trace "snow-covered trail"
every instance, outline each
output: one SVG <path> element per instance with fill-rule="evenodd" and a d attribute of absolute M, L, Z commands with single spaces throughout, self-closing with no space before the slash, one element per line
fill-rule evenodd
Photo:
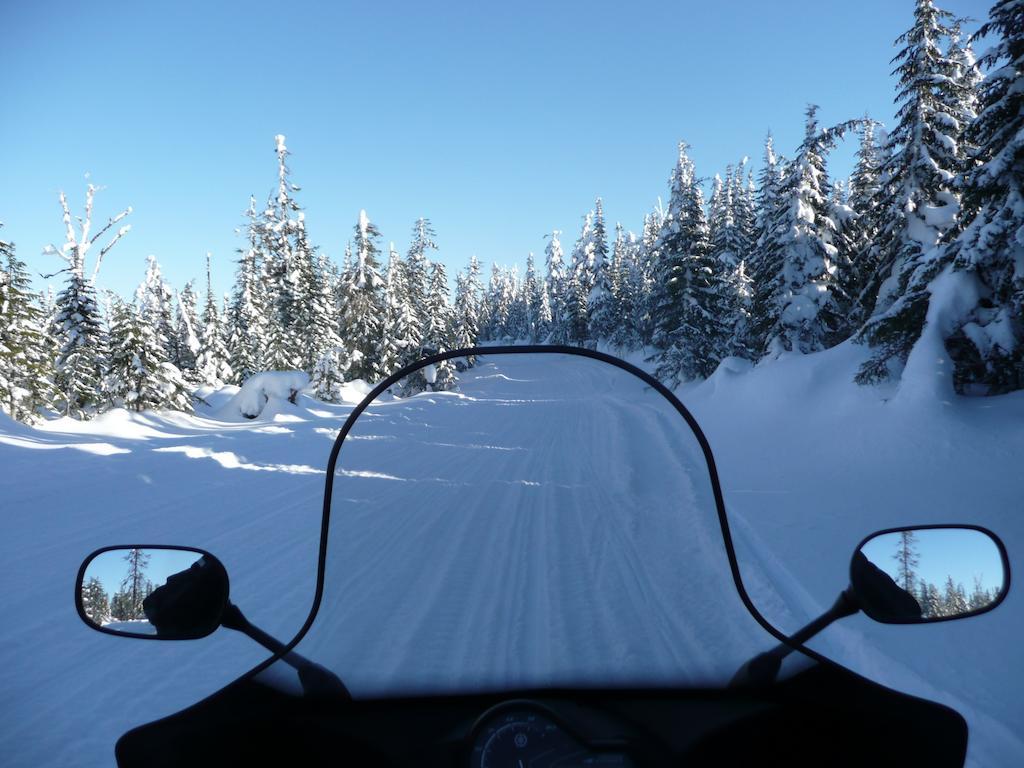
<path fill-rule="evenodd" d="M 292 636 L 306 615 L 313 595 L 323 473 L 331 440 L 316 430 L 336 431 L 346 409 L 315 404 L 317 415 L 297 410 L 292 420 L 250 424 L 233 424 L 186 416 L 114 413 L 90 423 L 56 422 L 36 431 L 5 421 L 0 429 L 0 507 L 0 584 L 4 584 L 4 621 L 0 631 L 0 677 L 4 703 L 0 704 L 0 751 L 5 765 L 112 765 L 114 741 L 127 728 L 170 713 L 214 691 L 267 656 L 259 647 L 237 633 L 219 632 L 205 640 L 175 643 L 135 641 L 104 636 L 85 627 L 78 618 L 73 605 L 74 579 L 83 557 L 102 545 L 122 543 L 171 543 L 195 545 L 218 553 L 231 572 L 233 596 L 262 627 L 279 636 Z"/>
<path fill-rule="evenodd" d="M 686 430 L 663 429 L 649 393 L 616 391 L 616 373 L 571 366 L 553 378 L 548 367 L 492 357 L 463 377 L 460 391 L 374 405 L 341 455 L 324 607 L 301 651 L 336 668 L 357 693 L 427 686 L 455 688 L 589 678 L 719 679 L 767 638 L 744 612 L 732 588 L 708 494 Z M 11 766 L 112 765 L 114 741 L 128 728 L 174 712 L 221 687 L 267 655 L 248 639 L 224 630 L 200 641 L 171 643 L 117 639 L 88 630 L 73 611 L 72 586 L 81 558 L 100 545 L 143 542 L 193 544 L 221 556 L 232 577 L 232 597 L 255 623 L 281 638 L 292 637 L 306 616 L 313 595 L 324 469 L 332 440 L 350 408 L 303 399 L 245 424 L 199 416 L 111 413 L 90 423 L 58 421 L 36 430 L 0 421 L 0 582 L 4 589 L 0 650 L 0 756 Z M 984 522 L 1003 535 L 1016 567 L 1024 550 L 1019 463 L 1024 451 L 1024 397 L 908 408 L 847 384 L 852 365 L 840 350 L 739 375 L 723 369 L 709 382 L 682 390 L 714 447 L 750 588 L 768 616 L 790 630 L 832 600 L 844 582 L 851 548 L 870 530 L 910 522 Z M 855 616 L 823 635 L 819 648 L 889 685 L 953 704 L 971 723 L 971 765 L 1014 765 L 1022 760 L 1019 637 L 1023 630 L 1019 582 L 1002 608 L 982 618 L 930 627 L 884 627 Z"/>
<path fill-rule="evenodd" d="M 1014 582 L 1004 603 L 993 612 L 967 620 L 920 626 L 881 625 L 859 614 L 837 623 L 809 645 L 868 677 L 899 690 L 950 705 L 966 717 L 971 731 L 968 766 L 1024 765 L 1024 699 L 1020 695 L 1024 666 L 1020 645 L 1024 630 L 1024 471 L 1024 392 L 995 398 L 928 399 L 894 390 L 880 397 L 877 389 L 850 384 L 867 349 L 847 343 L 822 354 L 793 356 L 753 369 L 723 365 L 709 381 L 684 387 L 679 393 L 708 434 L 717 462 L 745 580 L 765 616 L 783 630 L 792 631 L 834 600 L 837 584 L 846 582 L 851 552 L 865 535 L 882 528 L 933 523 L 974 523 L 993 529 L 1007 545 Z M 748 565 L 763 562 L 766 579 Z"/>
<path fill-rule="evenodd" d="M 692 432 L 666 401 L 636 378 L 611 366 L 580 358 L 519 356 L 487 359 L 463 382 L 460 392 L 374 406 L 342 451 L 334 505 L 324 601 L 316 625 L 297 650 L 334 668 L 355 693 L 586 682 L 591 684 L 647 680 L 723 684 L 748 657 L 772 641 L 744 610 L 733 588 L 704 462 Z"/>

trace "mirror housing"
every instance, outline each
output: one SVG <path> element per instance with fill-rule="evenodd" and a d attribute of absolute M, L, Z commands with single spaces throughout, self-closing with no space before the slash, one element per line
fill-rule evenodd
<path fill-rule="evenodd" d="M 226 570 L 218 559 L 206 551 L 189 547 L 158 545 L 106 546 L 90 554 L 79 569 L 75 592 L 76 607 L 82 620 L 95 630 L 120 636 L 168 640 L 197 639 L 209 635 L 219 627 L 229 600 L 229 582 Z"/>
<path fill-rule="evenodd" d="M 851 590 L 861 609 L 871 618 L 882 623 L 905 624 L 928 623 L 969 617 L 992 610 L 1005 598 L 1010 582 L 1009 562 L 1004 545 L 995 534 L 979 526 L 967 525 L 927 525 L 882 530 L 866 537 L 856 549 L 850 567 Z"/>

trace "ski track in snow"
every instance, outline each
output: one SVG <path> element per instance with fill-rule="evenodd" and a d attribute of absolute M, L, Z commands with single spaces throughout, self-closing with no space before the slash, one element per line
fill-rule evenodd
<path fill-rule="evenodd" d="M 624 373 L 573 363 L 556 382 L 546 361 L 491 357 L 462 377 L 461 392 L 374 404 L 340 454 L 324 600 L 317 621 L 297 650 L 337 670 L 357 695 L 404 689 L 524 686 L 537 681 L 723 680 L 748 656 L 774 644 L 744 611 L 732 586 L 708 486 L 684 424 L 667 428 L 654 392 L 619 399 Z M 87 629 L 74 613 L 72 586 L 79 563 L 95 547 L 120 543 L 192 544 L 217 553 L 232 576 L 232 598 L 256 625 L 285 640 L 303 624 L 313 597 L 327 442 L 351 408 L 303 399 L 294 410 L 240 424 L 200 416 L 112 413 L 85 424 L 62 419 L 37 429 L 0 421 L 1 581 L 5 587 L 0 755 L 9 766 L 112 766 L 114 741 L 128 729 L 178 710 L 219 689 L 267 656 L 255 643 L 226 629 L 198 642 L 152 642 L 113 638 Z M 785 631 L 795 629 L 829 604 L 844 585 L 851 548 L 872 529 L 912 522 L 984 522 L 1003 535 L 1012 556 L 1024 549 L 1024 529 L 1019 520 L 1022 397 L 915 408 L 882 403 L 873 393 L 835 381 L 852 368 L 842 348 L 810 359 L 782 361 L 740 377 L 723 368 L 710 381 L 681 390 L 716 452 L 746 583 L 760 610 Z M 884 684 L 950 704 L 966 716 L 972 730 L 969 765 L 1010 765 L 1024 759 L 1024 707 L 1012 682 L 1021 680 L 1019 602 L 1013 589 L 1002 609 L 977 619 L 929 627 L 885 627 L 856 616 L 826 631 L 814 647 Z M 695 499 L 702 512 L 686 516 L 686 499 Z"/>

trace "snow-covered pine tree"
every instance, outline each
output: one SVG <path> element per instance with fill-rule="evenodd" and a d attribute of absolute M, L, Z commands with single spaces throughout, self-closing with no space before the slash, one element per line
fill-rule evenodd
<path fill-rule="evenodd" d="M 369 219 L 365 211 L 361 209 L 355 229 L 352 264 L 340 275 L 344 301 L 341 336 L 346 346 L 354 353 L 350 372 L 353 377 L 375 382 L 384 377 L 379 362 L 379 347 L 383 332 L 382 323 L 386 309 L 383 296 L 384 282 L 381 276 L 377 258 L 380 251 L 377 242 L 381 232 Z"/>
<path fill-rule="evenodd" d="M 748 158 L 744 157 L 739 164 L 731 181 L 732 191 L 734 231 L 732 249 L 741 261 L 747 262 L 748 271 L 758 235 L 757 224 L 756 191 L 751 173 L 747 168 Z"/>
<path fill-rule="evenodd" d="M 333 310 L 334 303 L 331 291 L 325 284 L 330 278 L 330 274 L 323 269 L 324 265 L 317 248 L 309 243 L 304 213 L 300 211 L 296 216 L 292 226 L 294 277 L 296 302 L 294 335 L 300 345 L 299 361 L 301 370 L 311 371 L 323 352 L 332 346 L 336 337 L 336 326 L 337 318 Z"/>
<path fill-rule="evenodd" d="M 456 276 L 456 288 L 454 306 L 453 348 L 467 348 L 474 345 L 476 336 L 476 318 L 475 303 L 472 299 L 468 286 L 468 277 L 459 272 Z"/>
<path fill-rule="evenodd" d="M 568 271 L 568 279 L 565 283 L 565 311 L 566 333 L 568 343 L 579 346 L 585 345 L 589 337 L 588 320 L 588 297 L 593 284 L 593 274 L 591 268 L 595 246 L 593 229 L 595 212 L 591 211 L 584 216 L 580 234 L 574 246 Z"/>
<path fill-rule="evenodd" d="M 514 341 L 526 339 L 528 335 L 528 315 L 521 284 L 518 274 L 518 266 L 514 265 L 505 271 L 502 288 L 504 295 L 504 301 L 509 308 L 505 331 L 505 335 L 509 340 Z"/>
<path fill-rule="evenodd" d="M 164 351 L 164 360 L 173 361 L 179 357 L 176 342 L 176 332 L 173 317 L 173 292 L 169 284 L 164 280 L 160 266 L 154 255 L 148 255 L 147 260 L 147 268 L 144 280 L 137 289 L 136 298 L 141 315 L 153 328 Z"/>
<path fill-rule="evenodd" d="M 903 46 L 896 57 L 898 123 L 889 138 L 893 150 L 884 168 L 884 229 L 880 234 L 881 248 L 876 280 L 871 285 L 867 303 L 873 306 L 872 314 L 856 338 L 870 345 L 874 352 L 855 377 L 859 383 L 868 384 L 899 376 L 925 325 L 930 296 L 929 285 L 949 262 L 948 250 L 940 246 L 958 226 L 959 198 L 955 188 L 956 173 L 962 166 L 958 148 L 967 93 L 956 77 L 957 66 L 943 51 L 939 44 L 950 36 L 952 15 L 936 7 L 933 0 L 916 0 L 913 26 L 895 41 Z"/>
<path fill-rule="evenodd" d="M 607 342 L 616 349 L 623 350 L 633 348 L 635 341 L 635 299 L 631 277 L 631 255 L 628 251 L 627 240 L 621 223 L 616 223 L 615 234 L 609 268 L 610 287 L 613 298 L 613 313 L 612 329 Z"/>
<path fill-rule="evenodd" d="M 41 311 L 44 329 L 52 329 L 57 312 L 56 303 L 56 295 L 52 285 L 48 284 L 45 290 L 39 292 L 38 297 L 39 306 Z M 46 357 L 52 361 L 56 359 L 59 350 L 59 346 L 52 333 L 43 333 L 46 341 Z"/>
<path fill-rule="evenodd" d="M 731 340 L 722 354 L 732 354 L 745 357 L 750 355 L 747 339 L 751 298 L 751 283 L 747 271 L 747 262 L 751 258 L 755 233 L 755 214 L 750 190 L 745 187 L 743 173 L 746 162 L 744 157 L 736 170 L 729 166 L 724 182 L 719 176 L 715 176 L 714 193 L 709 210 L 709 228 L 711 235 L 712 262 L 722 286 L 723 298 L 724 323 L 731 331 Z"/>
<path fill-rule="evenodd" d="M 536 324 L 538 331 L 537 343 L 546 343 L 550 336 L 553 320 L 550 302 L 550 293 L 547 284 L 545 280 L 539 280 L 539 304 Z"/>
<path fill-rule="evenodd" d="M 854 120 L 825 130 L 819 129 L 816 116 L 817 106 L 809 105 L 806 115 L 805 138 L 792 162 L 780 193 L 781 210 L 777 211 L 772 232 L 773 245 L 778 251 L 779 270 L 768 283 L 768 317 L 772 320 L 767 328 L 765 352 L 772 357 L 787 351 L 808 353 L 822 350 L 836 343 L 843 327 L 842 304 L 837 298 L 838 288 L 834 279 L 834 261 L 838 252 L 832 242 L 835 226 L 830 216 L 824 155 L 844 133 L 859 124 Z"/>
<path fill-rule="evenodd" d="M 87 617 L 96 624 L 101 626 L 111 620 L 109 598 L 99 579 L 94 576 L 86 580 L 82 588 L 82 606 Z"/>
<path fill-rule="evenodd" d="M 470 262 L 464 275 L 457 276 L 455 302 L 454 337 L 453 348 L 467 348 L 477 345 L 480 335 L 480 303 L 481 287 L 479 277 L 479 265 L 475 255 L 470 257 Z M 466 358 L 466 364 L 470 366 L 475 365 L 475 359 Z"/>
<path fill-rule="evenodd" d="M 697 241 L 699 251 L 710 247 L 702 194 L 695 178 L 693 163 L 687 153 L 688 146 L 680 141 L 678 158 L 670 178 L 670 194 L 668 206 L 658 234 L 650 248 L 654 253 L 655 276 L 650 300 L 653 325 L 653 343 L 661 351 L 667 350 L 674 342 L 677 330 L 682 326 L 689 280 L 688 261 L 692 245 Z"/>
<path fill-rule="evenodd" d="M 189 388 L 176 367 L 165 359 L 165 349 L 159 335 L 147 316 L 136 306 L 111 293 L 109 321 L 109 361 L 103 381 L 103 395 L 110 406 L 139 411 L 149 409 L 164 408 L 187 412 L 192 412 L 192 400 Z"/>
<path fill-rule="evenodd" d="M 57 408 L 63 415 L 83 419 L 91 417 L 101 405 L 100 391 L 107 351 L 106 340 L 92 284 L 72 273 L 68 279 L 67 285 L 57 296 L 58 310 L 52 331 L 62 342 L 55 364 L 54 384 L 57 390 Z"/>
<path fill-rule="evenodd" d="M 948 576 L 944 586 L 943 603 L 943 615 L 950 616 L 962 615 L 970 610 L 965 590 L 962 584 L 958 583 L 954 583 L 952 576 Z"/>
<path fill-rule="evenodd" d="M 485 320 L 482 324 L 481 337 L 487 340 L 500 340 L 503 336 L 507 320 L 508 306 L 504 302 L 504 278 L 502 270 L 496 263 L 492 263 L 490 276 L 482 302 L 482 316 Z"/>
<path fill-rule="evenodd" d="M 594 223 L 591 241 L 590 257 L 587 266 L 588 280 L 590 287 L 587 297 L 587 336 L 589 343 L 596 345 L 601 340 L 607 341 L 615 330 L 616 316 L 616 299 L 612 289 L 612 277 L 609 270 L 608 246 L 601 199 L 595 201 Z"/>
<path fill-rule="evenodd" d="M 88 184 L 84 218 L 78 216 L 79 232 L 75 231 L 66 197 L 62 191 L 59 196 L 65 228 L 65 242 L 59 250 L 53 245 L 45 247 L 44 253 L 57 255 L 67 263 L 67 285 L 56 298 L 52 334 L 59 345 L 55 366 L 54 382 L 57 392 L 57 409 L 65 415 L 84 419 L 93 415 L 101 404 L 101 389 L 106 357 L 106 341 L 95 296 L 94 282 L 104 257 L 129 230 L 131 225 L 124 225 L 117 229 L 108 243 L 99 250 L 91 276 L 85 275 L 87 255 L 94 244 L 132 212 L 131 206 L 110 219 L 96 233 L 92 233 L 92 215 L 96 186 Z"/>
<path fill-rule="evenodd" d="M 603 210 L 603 202 L 601 198 L 596 198 L 593 216 L 593 224 L 587 262 L 588 282 L 592 290 L 599 278 L 599 274 L 607 270 L 609 250 L 607 230 Z"/>
<path fill-rule="evenodd" d="M 548 341 L 554 344 L 567 344 L 569 339 L 566 311 L 566 290 L 567 274 L 564 262 L 564 254 L 559 238 L 562 233 L 558 230 L 553 230 L 548 239 L 545 252 L 549 304 L 552 317 L 551 328 Z"/>
<path fill-rule="evenodd" d="M 425 257 L 411 253 L 411 258 L 403 261 L 392 243 L 391 246 L 386 289 L 390 293 L 389 300 L 398 311 L 401 319 L 396 325 L 394 333 L 396 342 L 400 348 L 400 363 L 404 366 L 423 356 L 431 323 L 427 308 L 428 274 L 419 274 L 419 270 L 429 269 L 430 263 Z M 418 286 L 413 287 L 414 273 Z"/>
<path fill-rule="evenodd" d="M 726 323 L 731 332 L 726 354 L 749 360 L 756 359 L 755 351 L 749 347 L 750 335 L 750 326 L 754 295 L 753 280 L 747 272 L 747 260 L 741 260 L 729 274 L 725 275 L 727 295 L 726 307 L 727 313 Z"/>
<path fill-rule="evenodd" d="M 48 354 L 50 350 L 45 330 L 47 318 L 36 304 L 30 289 L 30 279 L 24 263 L 17 259 L 14 244 L 0 239 L 0 409 L 15 419 L 31 424 L 41 418 L 40 410 L 52 408 L 56 394 L 53 384 L 53 359 Z"/>
<path fill-rule="evenodd" d="M 634 243 L 633 248 L 634 274 L 634 325 L 639 345 L 645 347 L 652 343 L 655 332 L 656 305 L 660 298 L 657 290 L 658 254 L 656 247 L 660 230 L 664 220 L 664 215 L 660 203 L 651 214 L 645 215 L 643 229 L 639 241 Z"/>
<path fill-rule="evenodd" d="M 902 531 L 899 535 L 899 540 L 896 553 L 892 556 L 897 564 L 897 575 L 896 582 L 906 591 L 912 594 L 917 581 L 916 568 L 919 564 L 919 555 L 916 547 L 917 543 L 917 536 L 911 531 Z"/>
<path fill-rule="evenodd" d="M 990 593 L 983 587 L 982 580 L 976 575 L 973 580 L 973 584 L 971 592 L 968 598 L 968 608 L 973 611 L 981 609 L 988 605 L 992 600 Z"/>
<path fill-rule="evenodd" d="M 728 237 L 727 231 L 732 225 L 732 208 L 731 199 L 726 195 L 731 194 L 731 188 L 727 191 L 720 175 L 716 174 L 712 181 L 712 190 L 707 206 L 707 216 L 709 231 L 709 239 L 714 250 L 719 246 L 719 241 Z M 732 165 L 727 168 L 727 176 L 732 177 Z"/>
<path fill-rule="evenodd" d="M 339 402 L 341 398 L 341 389 L 346 379 L 346 374 L 352 359 L 350 354 L 340 343 L 339 346 L 329 349 L 322 353 L 313 368 L 310 380 L 310 385 L 316 398 L 325 402 Z"/>
<path fill-rule="evenodd" d="M 665 313 L 659 328 L 663 349 L 656 357 L 658 364 L 656 376 L 675 385 L 680 381 L 709 376 L 727 353 L 731 329 L 726 326 L 728 304 L 726 283 L 712 253 L 709 229 L 705 213 L 703 194 L 685 145 L 681 143 L 679 160 L 673 175 L 672 198 L 657 246 L 662 270 L 660 277 L 664 299 L 658 310 Z"/>
<path fill-rule="evenodd" d="M 530 252 L 527 258 L 526 271 L 523 282 L 522 291 L 522 298 L 526 311 L 527 339 L 532 343 L 537 343 L 546 336 L 546 329 L 540 318 L 543 292 L 543 288 L 537 274 L 534 259 L 534 254 Z"/>
<path fill-rule="evenodd" d="M 833 297 L 837 308 L 837 325 L 827 342 L 828 346 L 832 346 L 851 337 L 859 328 L 855 321 L 855 308 L 857 304 L 858 288 L 855 281 L 851 286 L 851 277 L 855 274 L 856 240 L 858 234 L 856 228 L 856 215 L 849 204 L 846 186 L 839 180 L 833 183 L 828 203 L 828 215 L 833 224 L 830 243 L 836 249 L 832 259 L 832 270 Z"/>
<path fill-rule="evenodd" d="M 431 391 L 437 392 L 454 390 L 457 386 L 457 380 L 456 367 L 450 359 L 439 361 L 434 366 L 434 371 L 433 380 L 428 382 Z"/>
<path fill-rule="evenodd" d="M 316 285 L 319 291 L 316 301 L 314 319 L 316 331 L 316 346 L 322 352 L 329 350 L 344 350 L 345 346 L 338 333 L 340 310 L 337 304 L 339 277 L 336 265 L 324 254 L 320 253 L 318 257 L 318 279 Z M 344 364 L 347 370 L 349 363 L 346 349 Z"/>
<path fill-rule="evenodd" d="M 194 281 L 190 280 L 176 297 L 175 328 L 175 340 L 173 344 L 177 355 L 176 359 L 171 360 L 182 374 L 186 381 L 198 383 L 198 373 L 196 369 L 196 357 L 200 350 L 199 331 L 199 322 L 196 308 L 197 302 L 193 285 Z"/>
<path fill-rule="evenodd" d="M 868 285 L 879 261 L 879 234 L 883 225 L 882 219 L 883 209 L 880 198 L 881 189 L 882 157 L 876 138 L 877 124 L 865 115 L 860 130 L 860 138 L 854 170 L 850 178 L 847 203 L 852 212 L 845 231 L 849 243 L 850 255 L 845 267 L 838 270 L 837 279 L 845 295 L 850 297 L 851 303 L 848 315 L 848 326 L 853 329 L 859 329 L 871 308 L 867 305 Z"/>
<path fill-rule="evenodd" d="M 244 234 L 247 244 L 245 248 L 238 249 L 238 259 L 228 324 L 229 364 L 233 372 L 233 384 L 241 384 L 250 376 L 264 369 L 264 352 L 267 334 L 266 309 L 266 298 L 261 277 L 261 223 L 257 212 L 254 198 L 250 196 L 250 204 L 245 214 L 247 221 Z"/>
<path fill-rule="evenodd" d="M 415 223 L 413 227 L 411 244 L 405 262 L 408 289 L 408 300 L 416 314 L 420 328 L 426 326 L 425 307 L 429 281 L 429 261 L 427 253 L 438 249 L 435 240 L 436 234 L 429 219 L 420 217 Z"/>
<path fill-rule="evenodd" d="M 352 356 L 337 332 L 340 314 L 336 304 L 340 279 L 333 264 L 323 253 L 319 255 L 320 292 L 318 313 L 322 315 L 326 326 L 320 330 L 319 343 L 320 353 L 312 368 L 310 385 L 313 389 L 315 397 L 326 402 L 339 402 L 341 398 L 341 388 L 352 362 Z"/>
<path fill-rule="evenodd" d="M 969 289 L 958 293 L 956 300 L 966 307 L 959 312 L 959 324 L 945 342 L 954 366 L 954 384 L 959 392 L 997 394 L 1024 388 L 1024 240 L 1024 4 L 1015 0 L 1001 0 L 992 6 L 988 20 L 980 29 L 977 36 L 997 38 L 979 62 L 990 72 L 981 87 L 978 119 L 969 127 L 968 140 L 977 147 L 977 167 L 968 174 L 964 189 L 965 207 L 974 216 L 949 248 L 956 276 L 965 280 Z"/>
<path fill-rule="evenodd" d="M 430 274 L 425 302 L 426 322 L 423 354 L 429 354 L 445 352 L 457 348 L 455 311 L 449 302 L 448 280 L 444 265 L 438 261 L 430 264 Z M 435 364 L 433 380 L 428 382 L 431 391 L 446 391 L 456 388 L 456 379 L 455 364 L 450 360 L 445 360 Z"/>
<path fill-rule="evenodd" d="M 949 42 L 946 54 L 953 67 L 951 78 L 958 84 L 959 99 L 955 103 L 959 109 L 953 116 L 960 128 L 957 144 L 957 153 L 961 162 L 956 182 L 959 187 L 965 177 L 976 167 L 977 146 L 973 143 L 970 132 L 970 126 L 977 117 L 981 85 L 984 79 L 976 59 L 970 40 L 964 41 L 962 37 L 962 24 L 969 19 L 955 19 L 950 27 Z"/>
<path fill-rule="evenodd" d="M 230 357 L 225 340 L 225 332 L 217 306 L 216 298 L 212 291 L 211 268 L 211 256 L 208 252 L 206 270 L 207 279 L 206 292 L 206 299 L 201 319 L 202 327 L 200 338 L 200 351 L 196 361 L 197 372 L 201 381 L 209 386 L 220 387 L 234 378 L 229 361 Z"/>
<path fill-rule="evenodd" d="M 920 579 L 917 595 L 917 598 L 922 609 L 922 616 L 925 618 L 937 618 L 943 615 L 943 607 L 942 600 L 937 588 L 934 584 L 928 583 L 924 579 Z"/>
<path fill-rule="evenodd" d="M 128 601 L 128 607 L 130 614 L 127 618 L 144 618 L 142 602 L 150 590 L 149 581 L 145 575 L 151 555 L 141 549 L 133 548 L 123 558 L 127 564 L 126 574 L 120 585 L 121 593 L 125 595 Z"/>
<path fill-rule="evenodd" d="M 768 333 L 775 320 L 773 302 L 774 298 L 773 281 L 782 269 L 781 255 L 782 251 L 781 238 L 785 233 L 783 227 L 786 202 L 782 196 L 783 181 L 787 174 L 785 159 L 778 156 L 775 151 L 773 136 L 769 133 L 765 141 L 764 162 L 759 178 L 757 206 L 756 238 L 747 268 L 753 288 L 750 317 L 747 329 L 746 346 L 755 361 L 764 355 Z"/>
<path fill-rule="evenodd" d="M 378 348 L 379 364 L 383 376 L 390 375 L 419 357 L 423 339 L 418 314 L 411 303 L 407 277 L 406 263 L 402 261 L 392 242 L 389 251 L 389 259 L 384 281 L 384 299 L 385 311 L 380 342 Z M 426 385 L 425 379 L 417 372 L 403 381 L 402 395 L 410 395 L 422 391 Z"/>
<path fill-rule="evenodd" d="M 310 254 L 301 252 L 303 244 L 298 241 L 302 229 L 301 210 L 291 194 L 300 188 L 290 182 L 286 160 L 289 154 L 283 135 L 276 135 L 275 140 L 278 163 L 278 186 L 276 194 L 271 197 L 263 214 L 261 240 L 264 248 L 263 277 L 267 290 L 267 336 L 265 341 L 264 364 L 268 370 L 289 370 L 301 368 L 304 361 L 300 328 L 303 324 L 300 314 L 304 299 L 300 283 L 300 265 Z"/>

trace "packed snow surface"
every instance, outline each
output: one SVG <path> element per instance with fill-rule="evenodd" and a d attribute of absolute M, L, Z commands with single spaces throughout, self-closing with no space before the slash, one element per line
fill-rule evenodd
<path fill-rule="evenodd" d="M 336 668 L 357 694 L 403 687 L 519 685 L 549 675 L 569 680 L 603 675 L 672 680 L 718 680 L 739 658 L 772 642 L 740 609 L 723 570 L 723 553 L 699 473 L 663 475 L 675 457 L 696 468 L 683 432 L 662 432 L 640 402 L 651 393 L 594 401 L 594 393 L 618 389 L 598 372 L 568 374 L 555 386 L 549 360 L 489 357 L 461 376 L 460 391 L 386 400 L 368 410 L 341 456 L 335 506 L 325 605 L 299 650 Z M 227 629 L 198 641 L 160 642 L 116 638 L 87 629 L 75 612 L 71 587 L 82 559 L 99 546 L 145 542 L 192 545 L 210 550 L 223 560 L 232 578 L 232 598 L 253 622 L 277 637 L 291 638 L 308 614 L 314 589 L 324 470 L 331 443 L 352 404 L 330 405 L 299 395 L 294 404 L 279 396 L 254 419 L 243 418 L 231 389 L 203 394 L 209 404 L 195 415 L 113 412 L 87 423 L 60 419 L 35 430 L 0 417 L 0 581 L 6 589 L 0 647 L 3 693 L 0 753 L 8 766 L 111 766 L 115 740 L 128 729 L 178 710 L 221 687 L 267 657 L 258 645 Z M 846 582 L 850 553 L 865 534 L 882 527 L 938 522 L 979 522 L 1001 534 L 1016 568 L 1024 551 L 1020 459 L 1024 452 L 1024 396 L 942 399 L 851 385 L 862 351 L 847 344 L 823 354 L 786 356 L 755 368 L 728 360 L 709 381 L 679 389 L 715 451 L 745 580 L 761 612 L 789 632 L 829 605 Z M 969 721 L 971 766 L 1012 765 L 1024 762 L 1020 595 L 1013 587 L 1003 606 L 981 617 L 929 626 L 882 626 L 856 615 L 831 628 L 812 643 L 818 650 L 887 685 L 952 705 Z M 683 499 L 693 515 L 682 532 L 658 500 Z M 616 508 L 590 495 L 596 476 L 610 495 L 633 487 Z M 565 622 L 543 628 L 539 617 L 559 614 Z M 586 610 L 591 592 L 613 601 Z M 455 654 L 442 630 L 463 641 Z M 525 516 L 508 515 L 519 499 Z"/>

